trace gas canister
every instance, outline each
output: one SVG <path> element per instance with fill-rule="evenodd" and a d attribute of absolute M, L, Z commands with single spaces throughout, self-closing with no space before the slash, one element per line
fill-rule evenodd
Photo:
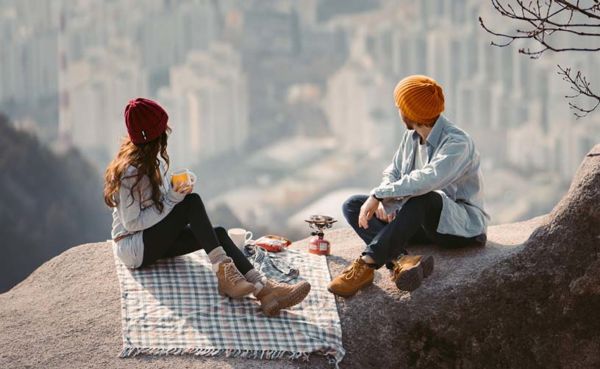
<path fill-rule="evenodd" d="M 314 236 L 310 239 L 309 246 L 309 252 L 314 254 L 323 255 L 330 255 L 330 242 L 324 239 L 324 235 L 325 234 L 321 233 Z"/>
<path fill-rule="evenodd" d="M 331 251 L 331 245 L 329 241 L 324 238 L 324 229 L 331 228 L 333 224 L 337 221 L 330 216 L 320 215 L 313 215 L 309 217 L 309 219 L 305 220 L 313 230 L 311 233 L 312 237 L 309 242 L 309 252 L 314 254 L 321 255 L 329 255 Z"/>

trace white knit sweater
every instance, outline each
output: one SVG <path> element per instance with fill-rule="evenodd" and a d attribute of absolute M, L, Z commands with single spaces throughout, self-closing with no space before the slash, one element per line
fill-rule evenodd
<path fill-rule="evenodd" d="M 175 205 L 184 199 L 185 194 L 176 192 L 170 185 L 170 174 L 166 173 L 164 162 L 160 159 L 160 169 L 162 177 L 161 192 L 161 197 L 164 207 L 160 213 L 151 198 L 151 186 L 148 176 L 144 175 L 134 190 L 132 199 L 130 189 L 137 177 L 125 178 L 136 174 L 137 168 L 133 166 L 129 166 L 123 175 L 119 195 L 118 204 L 113 210 L 113 219 L 111 235 L 113 239 L 123 235 L 128 235 L 117 242 L 117 255 L 128 268 L 136 268 L 142 265 L 144 248 L 142 234 L 143 230 L 149 228 L 158 223 L 169 214 Z"/>

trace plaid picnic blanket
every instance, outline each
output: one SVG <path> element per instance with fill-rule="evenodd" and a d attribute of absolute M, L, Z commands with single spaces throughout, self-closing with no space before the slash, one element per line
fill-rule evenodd
<path fill-rule="evenodd" d="M 334 297 L 326 289 L 330 276 L 325 257 L 290 250 L 277 254 L 276 258 L 251 259 L 264 274 L 277 280 L 285 280 L 281 266 L 292 266 L 299 271 L 299 276 L 312 284 L 311 292 L 302 303 L 286 310 L 282 310 L 278 317 L 267 317 L 261 312 L 258 302 L 252 297 L 236 300 L 220 296 L 217 291 L 217 281 L 205 252 L 201 250 L 187 255 L 161 260 L 151 266 L 134 270 L 126 268 L 115 254 L 116 266 L 121 292 L 123 347 L 120 357 L 126 357 L 141 354 L 188 354 L 208 356 L 223 355 L 230 357 L 243 357 L 263 359 L 276 359 L 285 357 L 308 360 L 309 354 L 315 352 L 325 354 L 336 367 L 343 357 L 345 352 L 342 346 L 341 327 Z"/>

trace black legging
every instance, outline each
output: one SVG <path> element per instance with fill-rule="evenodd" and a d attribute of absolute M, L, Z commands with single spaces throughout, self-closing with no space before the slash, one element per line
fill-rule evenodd
<path fill-rule="evenodd" d="M 248 261 L 241 251 L 232 241 L 223 227 L 213 227 L 206 212 L 205 207 L 198 193 L 190 193 L 171 210 L 169 214 L 158 223 L 142 232 L 144 247 L 144 252 L 142 266 L 150 264 L 161 258 L 173 257 L 193 252 L 202 248 L 208 253 L 220 245 L 228 256 L 231 257 L 237 268 L 244 275 L 253 268 L 252 264 Z"/>

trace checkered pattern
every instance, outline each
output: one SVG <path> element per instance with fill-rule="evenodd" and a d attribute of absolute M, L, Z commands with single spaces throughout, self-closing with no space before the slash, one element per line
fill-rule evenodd
<path fill-rule="evenodd" d="M 306 279 L 312 286 L 311 292 L 302 303 L 286 310 L 282 310 L 278 317 L 267 317 L 261 312 L 258 301 L 252 297 L 236 300 L 220 296 L 217 291 L 217 279 L 203 250 L 183 256 L 161 260 L 150 266 L 135 270 L 127 269 L 115 254 L 116 266 L 121 288 L 123 343 L 122 357 L 144 354 L 189 354 L 213 356 L 220 355 L 272 359 L 284 357 L 308 359 L 309 353 L 318 352 L 328 355 L 337 366 L 345 354 L 342 346 L 341 327 L 334 297 L 326 289 L 330 277 L 325 257 L 288 250 L 276 256 L 300 271 L 300 278 Z M 262 272 L 269 277 L 277 278 L 279 272 L 269 263 L 263 263 Z"/>

